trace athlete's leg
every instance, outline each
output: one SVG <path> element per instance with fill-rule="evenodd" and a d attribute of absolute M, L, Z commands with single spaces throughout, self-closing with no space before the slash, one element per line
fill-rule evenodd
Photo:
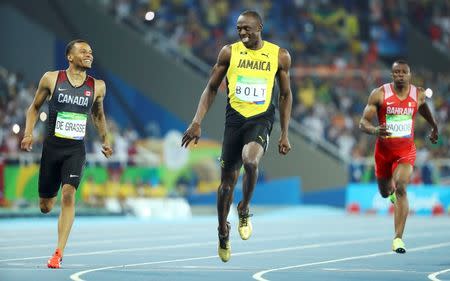
<path fill-rule="evenodd" d="M 239 169 L 235 170 L 226 170 L 222 168 L 221 177 L 221 181 L 220 185 L 218 189 L 217 206 L 218 217 L 219 229 L 219 234 L 228 234 L 227 219 L 229 212 L 233 199 L 233 194 L 235 185 L 236 185 L 239 174 Z"/>
<path fill-rule="evenodd" d="M 59 155 L 56 150 L 51 150 L 48 145 L 48 144 L 44 142 L 43 149 L 40 162 L 38 184 L 39 200 L 39 204 L 41 212 L 45 214 L 50 212 L 53 208 L 56 201 L 58 192 L 61 182 L 60 171 L 61 167 L 61 163 L 59 160 Z"/>
<path fill-rule="evenodd" d="M 74 219 L 75 213 L 75 192 L 76 190 L 74 186 L 68 184 L 64 184 L 62 189 L 61 206 L 61 212 L 58 221 L 58 248 L 61 252 L 61 256 L 63 254 Z"/>
<path fill-rule="evenodd" d="M 389 152 L 381 151 L 378 144 L 375 147 L 374 160 L 375 158 L 375 175 L 377 179 L 378 187 L 380 193 L 383 198 L 389 197 L 395 190 L 394 185 L 392 178 L 392 159 L 388 156 L 390 156 Z"/>
<path fill-rule="evenodd" d="M 246 144 L 243 149 L 242 154 L 242 159 L 244 167 L 243 186 L 243 199 L 239 203 L 237 207 L 238 214 L 239 218 L 239 222 L 238 229 L 241 239 L 245 240 L 249 239 L 252 233 L 252 224 L 250 219 L 251 215 L 249 213 L 249 203 L 253 194 L 258 175 L 258 168 L 260 160 L 264 152 L 263 147 L 258 143 L 253 141 Z"/>
<path fill-rule="evenodd" d="M 42 213 L 47 213 L 51 211 L 57 199 L 57 195 L 61 184 L 61 176 L 62 160 L 61 151 L 53 148 L 44 142 L 39 175 L 39 184 L 40 208 Z M 56 249 L 54 254 L 47 262 L 47 266 L 50 268 L 60 268 L 61 264 L 62 255 L 59 249 Z"/>
<path fill-rule="evenodd" d="M 380 194 L 383 198 L 387 198 L 394 190 L 394 188 L 392 178 L 378 178 L 377 181 Z"/>
<path fill-rule="evenodd" d="M 264 153 L 264 149 L 259 143 L 255 142 L 250 142 L 243 147 L 242 154 L 242 159 L 244 168 L 243 185 L 243 198 L 238 207 L 239 210 L 242 211 L 247 210 L 254 190 L 258 175 L 258 171 L 259 163 Z"/>
<path fill-rule="evenodd" d="M 218 249 L 218 254 L 220 258 L 223 262 L 227 262 L 231 256 L 231 248 L 229 239 L 230 235 L 230 226 L 227 220 L 231 204 L 233 200 L 233 193 L 238 177 L 239 173 L 239 169 L 233 170 L 227 170 L 222 167 L 221 183 L 218 189 L 217 205 L 218 217 L 218 224 L 219 222 L 218 233 L 219 242 Z"/>
<path fill-rule="evenodd" d="M 41 212 L 45 214 L 50 212 L 52 210 L 55 203 L 57 199 L 56 195 L 55 197 L 47 198 L 40 197 L 39 202 Z"/>
<path fill-rule="evenodd" d="M 82 176 L 86 158 L 84 144 L 79 146 L 75 146 L 67 150 L 64 161 L 61 168 L 62 189 L 61 196 L 61 212 L 58 221 L 58 249 L 60 249 L 62 255 L 63 253 L 73 224 L 75 213 L 75 194 L 80 182 Z"/>
<path fill-rule="evenodd" d="M 221 182 L 218 190 L 217 203 L 218 221 L 219 225 L 218 229 L 220 234 L 224 235 L 228 233 L 227 219 L 231 205 L 233 201 L 233 192 L 239 176 L 239 172 L 242 165 L 241 153 L 243 144 L 242 141 L 242 132 L 241 127 L 225 126 L 222 148 L 221 161 Z"/>
<path fill-rule="evenodd" d="M 393 175 L 393 179 L 396 187 L 395 191 L 397 199 L 397 201 L 395 204 L 394 220 L 395 230 L 395 237 L 401 239 L 404 231 L 405 225 L 409 210 L 409 206 L 407 196 L 406 187 L 410 180 L 413 170 L 413 166 L 409 163 L 400 163 L 394 171 Z"/>

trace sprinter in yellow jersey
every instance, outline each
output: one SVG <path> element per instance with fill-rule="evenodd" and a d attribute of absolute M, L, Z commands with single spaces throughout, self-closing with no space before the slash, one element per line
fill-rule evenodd
<path fill-rule="evenodd" d="M 229 240 L 230 228 L 227 218 L 232 201 L 234 188 L 238 179 L 240 168 L 244 164 L 243 191 L 243 199 L 237 206 L 239 218 L 238 230 L 242 239 L 247 240 L 252 232 L 252 225 L 250 221 L 249 204 L 257 180 L 259 163 L 267 147 L 272 126 L 274 121 L 276 96 L 274 92 L 275 79 L 278 80 L 280 90 L 279 103 L 281 130 L 278 146 L 280 154 L 285 155 L 290 151 L 291 147 L 288 138 L 288 129 L 292 104 L 292 97 L 289 74 L 291 59 L 288 51 L 261 39 L 261 33 L 263 25 L 262 20 L 258 13 L 253 11 L 246 11 L 241 14 L 237 21 L 237 30 L 241 41 L 223 47 L 214 66 L 209 80 L 201 96 L 195 117 L 183 136 L 182 146 L 187 147 L 193 139 L 196 144 L 201 135 L 201 122 L 214 100 L 219 86 L 226 74 L 228 100 L 221 160 L 221 181 L 218 191 L 218 200 L 217 205 L 219 226 L 218 231 L 219 240 L 218 253 L 222 261 L 226 262 L 230 259 L 231 249 Z"/>

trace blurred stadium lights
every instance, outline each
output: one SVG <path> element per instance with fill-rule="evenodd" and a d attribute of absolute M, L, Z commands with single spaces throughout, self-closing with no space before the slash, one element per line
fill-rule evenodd
<path fill-rule="evenodd" d="M 14 134 L 18 134 L 20 131 L 20 126 L 18 124 L 14 124 L 12 128 L 12 130 Z"/>
<path fill-rule="evenodd" d="M 47 120 L 47 113 L 45 112 L 41 112 L 40 115 L 40 119 L 43 123 L 44 122 Z"/>
<path fill-rule="evenodd" d="M 145 20 L 150 21 L 152 21 L 155 17 L 155 13 L 152 11 L 148 11 L 145 15 Z"/>

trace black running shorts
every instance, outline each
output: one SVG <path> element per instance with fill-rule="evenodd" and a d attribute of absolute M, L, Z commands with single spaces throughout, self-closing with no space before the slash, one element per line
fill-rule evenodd
<path fill-rule="evenodd" d="M 57 145 L 44 141 L 40 165 L 38 189 L 40 198 L 52 198 L 56 196 L 59 190 L 59 188 L 65 184 L 69 184 L 77 188 L 78 188 L 82 175 L 86 160 L 86 155 L 84 141 L 79 144 L 68 146 Z"/>
<path fill-rule="evenodd" d="M 256 142 L 262 146 L 265 152 L 268 146 L 270 133 L 271 133 L 272 125 L 269 121 L 248 121 L 242 126 L 236 126 L 226 125 L 225 127 L 222 148 L 222 152 L 220 162 L 221 162 L 221 166 L 224 170 L 231 171 L 240 169 L 242 165 L 242 149 L 247 143 Z"/>

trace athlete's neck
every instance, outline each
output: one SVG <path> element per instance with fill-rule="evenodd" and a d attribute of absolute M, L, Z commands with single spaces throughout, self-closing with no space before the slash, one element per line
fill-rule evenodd
<path fill-rule="evenodd" d="M 262 39 L 258 39 L 260 40 L 255 41 L 255 44 L 251 46 L 247 47 L 247 49 L 256 50 L 258 50 L 262 48 L 264 44 L 263 40 Z"/>
<path fill-rule="evenodd" d="M 82 84 L 83 84 L 86 78 L 86 70 L 77 68 L 71 65 L 70 65 L 66 71 L 66 73 L 68 77 L 69 80 L 73 86 L 77 87 Z"/>
<path fill-rule="evenodd" d="M 404 96 L 408 94 L 410 85 L 409 84 L 399 84 L 393 83 L 394 89 L 397 95 L 402 96 Z"/>

